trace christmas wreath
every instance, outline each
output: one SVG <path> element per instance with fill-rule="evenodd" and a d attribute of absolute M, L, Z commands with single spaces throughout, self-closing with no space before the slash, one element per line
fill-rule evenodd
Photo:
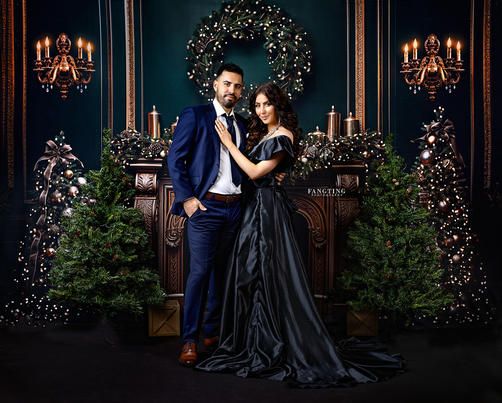
<path fill-rule="evenodd" d="M 266 52 L 268 63 L 272 71 L 269 79 L 279 85 L 288 95 L 291 100 L 303 92 L 304 86 L 303 76 L 311 70 L 312 53 L 306 39 L 306 32 L 278 7 L 274 5 L 269 5 L 260 0 L 238 0 L 231 2 L 224 2 L 218 12 L 214 11 L 197 25 L 192 38 L 187 44 L 188 56 L 188 77 L 195 82 L 201 95 L 208 100 L 212 99 L 212 84 L 217 70 L 223 63 L 225 47 L 230 39 L 247 40 L 264 39 L 264 48 Z M 243 93 L 241 107 L 243 111 L 247 110 L 247 98 L 256 86 L 249 84 Z"/>

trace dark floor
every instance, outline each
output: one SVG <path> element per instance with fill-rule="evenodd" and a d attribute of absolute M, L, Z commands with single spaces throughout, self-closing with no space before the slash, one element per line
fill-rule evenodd
<path fill-rule="evenodd" d="M 330 402 L 334 403 L 361 402 L 502 402 L 502 341 L 497 330 L 443 331 L 409 331 L 400 333 L 388 346 L 391 352 L 401 352 L 408 364 L 407 372 L 382 383 L 362 385 L 346 389 L 302 390 L 292 389 L 283 383 L 265 380 L 242 379 L 233 375 L 209 374 L 181 367 L 176 362 L 179 345 L 178 338 L 153 338 L 120 343 L 109 327 L 99 324 L 94 326 L 73 328 L 54 327 L 43 329 L 21 328 L 0 331 L 0 402 L 72 402 L 186 402 L 224 403 L 243 402 Z"/>

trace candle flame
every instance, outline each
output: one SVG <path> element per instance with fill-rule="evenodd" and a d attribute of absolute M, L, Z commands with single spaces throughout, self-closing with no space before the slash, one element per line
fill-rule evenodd
<path fill-rule="evenodd" d="M 456 46 L 457 50 L 460 50 L 461 49 L 461 45 L 460 41 L 458 41 Z"/>
<path fill-rule="evenodd" d="M 48 47 L 50 43 L 49 40 L 48 36 L 46 36 L 45 41 L 45 46 Z"/>
<path fill-rule="evenodd" d="M 38 50 L 42 49 L 41 48 L 41 44 L 40 41 L 37 41 L 36 48 Z"/>
<path fill-rule="evenodd" d="M 451 38 L 448 38 L 447 43 L 447 47 L 450 48 L 452 44 Z"/>
<path fill-rule="evenodd" d="M 77 42 L 79 48 L 83 47 L 82 46 L 82 40 L 80 36 Z"/>
<path fill-rule="evenodd" d="M 416 49 L 417 49 L 418 45 L 418 43 L 416 39 L 416 37 L 413 42 L 413 48 Z"/>
<path fill-rule="evenodd" d="M 92 43 L 88 42 L 87 47 L 87 51 L 90 52 L 91 52 L 92 48 L 91 44 Z"/>
<path fill-rule="evenodd" d="M 404 49 L 405 52 L 408 52 L 409 50 L 408 44 L 406 42 Z"/>

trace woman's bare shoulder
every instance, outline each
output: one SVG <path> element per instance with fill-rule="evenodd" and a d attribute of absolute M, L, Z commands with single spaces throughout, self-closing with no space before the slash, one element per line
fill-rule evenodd
<path fill-rule="evenodd" d="M 291 141 L 294 141 L 294 137 L 293 133 L 289 130 L 281 126 L 277 131 L 271 138 L 276 137 L 283 135 L 287 136 Z"/>

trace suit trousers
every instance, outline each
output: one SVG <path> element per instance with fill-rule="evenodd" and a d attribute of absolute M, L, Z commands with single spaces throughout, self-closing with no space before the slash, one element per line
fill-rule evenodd
<path fill-rule="evenodd" d="M 239 200 L 228 203 L 223 201 L 213 200 L 200 200 L 208 211 L 198 210 L 187 220 L 187 233 L 190 256 L 190 267 L 185 289 L 184 302 L 183 342 L 198 342 L 201 326 L 204 337 L 212 337 L 218 335 L 219 331 L 227 265 L 227 260 L 236 237 L 241 217 L 241 204 Z"/>

